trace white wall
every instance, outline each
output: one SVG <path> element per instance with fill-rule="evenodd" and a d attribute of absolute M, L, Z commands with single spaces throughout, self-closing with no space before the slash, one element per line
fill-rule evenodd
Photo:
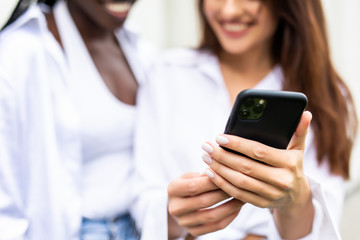
<path fill-rule="evenodd" d="M 156 44 L 161 50 L 173 47 L 190 46 L 195 46 L 198 41 L 198 20 L 196 16 L 196 1 L 192 0 L 138 0 L 130 16 L 130 21 L 136 25 L 140 30 L 144 37 Z"/>

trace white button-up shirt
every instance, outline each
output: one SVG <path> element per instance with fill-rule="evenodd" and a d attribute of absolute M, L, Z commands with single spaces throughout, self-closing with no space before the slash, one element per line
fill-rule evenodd
<path fill-rule="evenodd" d="M 75 94 L 71 86 L 73 77 L 78 76 L 71 71 L 71 66 L 59 44 L 48 30 L 45 18 L 39 7 L 34 5 L 12 25 L 7 27 L 0 35 L 0 239 L 61 240 L 78 239 L 79 230 L 81 221 L 81 197 L 82 165 L 80 126 L 80 118 L 74 99 Z M 139 52 L 143 53 L 148 46 L 141 45 L 131 31 L 125 30 L 117 35 L 119 40 L 126 49 L 125 53 L 136 76 L 144 76 L 142 66 L 139 60 Z M 129 179 L 124 185 L 131 184 Z"/>
<path fill-rule="evenodd" d="M 138 115 L 135 151 L 136 165 L 136 184 L 133 188 L 135 198 L 132 212 L 142 232 L 142 239 L 147 240 L 160 239 L 167 239 L 167 187 L 169 182 L 187 172 L 202 172 L 208 167 L 201 159 L 203 152 L 201 146 L 205 141 L 214 140 L 218 134 L 223 133 L 227 119 L 231 110 L 230 98 L 222 77 L 217 58 L 212 54 L 190 50 L 172 50 L 164 56 L 153 68 L 150 74 L 150 81 L 139 91 L 138 110 Z M 306 149 L 304 156 L 304 169 L 310 181 L 315 209 L 315 216 L 312 233 L 304 239 L 339 239 L 336 225 L 340 218 L 344 194 L 343 178 L 331 174 L 326 163 L 318 166 L 312 132 L 307 136 Z M 271 215 L 268 209 L 261 209 L 246 203 L 241 210 L 238 216 L 226 229 L 199 237 L 199 239 L 240 239 L 251 233 L 266 236 L 270 239 L 280 239 Z M 282 86 L 283 73 L 281 68 L 277 66 L 255 87 L 259 89 L 267 89 L 280 90 Z"/>

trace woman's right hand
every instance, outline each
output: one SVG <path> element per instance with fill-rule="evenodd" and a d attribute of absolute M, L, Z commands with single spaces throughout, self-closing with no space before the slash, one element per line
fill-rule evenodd
<path fill-rule="evenodd" d="M 232 221 L 238 214 L 244 203 L 236 199 L 230 199 L 230 200 L 215 206 L 214 205 L 230 198 L 230 196 L 216 186 L 206 175 L 202 175 L 198 173 L 188 173 L 170 182 L 168 189 L 168 194 L 169 198 L 168 209 L 169 216 L 168 221 L 169 231 L 169 239 L 176 238 L 189 233 L 193 236 L 197 236 L 223 229 L 232 222 Z"/>

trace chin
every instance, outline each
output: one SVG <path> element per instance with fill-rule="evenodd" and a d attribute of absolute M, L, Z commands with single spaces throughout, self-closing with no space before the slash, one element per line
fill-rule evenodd
<path fill-rule="evenodd" d="M 242 48 L 234 48 L 234 46 L 230 46 L 232 47 L 224 47 L 222 48 L 224 52 L 225 52 L 232 55 L 240 55 L 245 53 L 246 51 L 246 49 Z"/>
<path fill-rule="evenodd" d="M 115 21 L 111 20 L 109 21 L 103 22 L 102 26 L 106 29 L 112 31 L 114 31 L 118 29 L 123 27 L 125 21 L 124 20 L 120 21 Z"/>

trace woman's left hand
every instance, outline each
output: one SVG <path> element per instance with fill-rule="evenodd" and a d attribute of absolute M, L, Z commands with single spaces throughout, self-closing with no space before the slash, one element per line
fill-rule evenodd
<path fill-rule="evenodd" d="M 303 170 L 303 156 L 305 145 L 305 140 L 312 116 L 310 112 L 304 112 L 297 128 L 286 150 L 273 148 L 260 143 L 235 136 L 229 135 L 221 135 L 217 137 L 217 143 L 222 146 L 244 154 L 245 156 L 238 155 L 227 151 L 215 144 L 209 143 L 204 143 L 203 148 L 206 152 L 203 156 L 203 160 L 208 164 L 210 168 L 206 170 L 206 173 L 218 187 L 222 189 L 231 196 L 235 198 L 262 208 L 269 208 L 277 211 L 275 218 L 280 214 L 280 220 L 291 220 L 290 218 L 297 216 L 304 211 L 313 209 L 311 198 L 311 192 L 309 184 Z"/>

